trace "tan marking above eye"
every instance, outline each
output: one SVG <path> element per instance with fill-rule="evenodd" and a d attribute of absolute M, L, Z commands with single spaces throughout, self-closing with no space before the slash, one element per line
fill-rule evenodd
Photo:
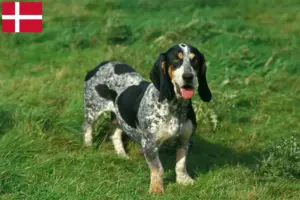
<path fill-rule="evenodd" d="M 179 59 L 183 59 L 183 54 L 184 53 L 180 52 L 178 54 Z"/>
<path fill-rule="evenodd" d="M 196 56 L 195 55 L 194 53 L 190 53 L 189 56 L 190 59 L 192 59 Z"/>

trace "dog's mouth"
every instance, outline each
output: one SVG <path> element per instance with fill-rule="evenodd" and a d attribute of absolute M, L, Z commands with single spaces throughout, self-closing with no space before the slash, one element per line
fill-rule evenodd
<path fill-rule="evenodd" d="M 181 87 L 180 88 L 178 84 L 175 84 L 176 86 L 177 91 L 181 93 L 179 94 L 185 99 L 191 99 L 194 94 L 194 87 L 190 85 L 185 85 Z"/>

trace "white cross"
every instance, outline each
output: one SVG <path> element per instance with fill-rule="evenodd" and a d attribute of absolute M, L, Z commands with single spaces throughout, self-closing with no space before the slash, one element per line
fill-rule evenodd
<path fill-rule="evenodd" d="M 2 19 L 11 20 L 15 20 L 15 32 L 20 32 L 20 20 L 24 19 L 24 20 L 28 19 L 27 20 L 31 19 L 34 20 L 40 20 L 42 19 L 42 15 L 20 15 L 20 2 L 15 2 L 15 15 L 2 15 Z"/>

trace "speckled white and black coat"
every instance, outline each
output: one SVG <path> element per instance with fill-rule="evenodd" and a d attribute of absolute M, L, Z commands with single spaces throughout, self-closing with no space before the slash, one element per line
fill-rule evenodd
<path fill-rule="evenodd" d="M 124 149 L 121 136 L 124 132 L 141 145 L 146 159 L 149 165 L 151 172 L 150 192 L 161 193 L 163 192 L 162 174 L 163 170 L 159 157 L 158 152 L 160 145 L 165 141 L 173 138 L 179 141 L 179 144 L 176 155 L 176 166 L 177 182 L 182 183 L 192 183 L 193 181 L 186 171 L 186 155 L 188 151 L 190 138 L 196 127 L 196 123 L 195 114 L 192 107 L 191 100 L 183 98 L 181 94 L 181 88 L 195 88 L 198 80 L 198 92 L 202 100 L 208 102 L 212 97 L 205 78 L 206 68 L 204 56 L 194 47 L 184 44 L 180 44 L 172 47 L 166 52 L 160 54 L 153 67 L 150 74 L 151 83 L 146 81 L 143 77 L 129 66 L 122 62 L 110 61 L 104 62 L 100 64 L 95 68 L 87 73 L 84 84 L 84 111 L 85 121 L 83 126 L 85 143 L 88 147 L 92 145 L 92 126 L 94 121 L 99 117 L 102 112 L 107 111 L 112 112 L 118 122 L 119 126 L 111 137 L 117 153 L 122 156 L 128 157 Z"/>

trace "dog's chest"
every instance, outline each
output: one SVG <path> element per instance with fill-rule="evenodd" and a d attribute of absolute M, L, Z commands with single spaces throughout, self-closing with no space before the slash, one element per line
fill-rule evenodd
<path fill-rule="evenodd" d="M 172 118 L 168 121 L 160 123 L 160 125 L 158 128 L 157 134 L 156 136 L 156 140 L 163 141 L 164 141 L 170 138 L 177 137 L 179 136 L 181 131 L 180 131 L 182 127 L 182 124 L 179 119 L 175 117 L 170 117 Z"/>
<path fill-rule="evenodd" d="M 165 106 L 161 106 L 161 107 L 158 111 L 157 109 L 158 116 L 158 120 L 159 120 L 156 127 L 156 135 L 155 137 L 157 141 L 162 142 L 163 142 L 168 139 L 180 136 L 181 132 L 182 134 L 182 129 L 186 120 L 186 113 L 182 108 L 178 106 L 170 107 Z"/>

